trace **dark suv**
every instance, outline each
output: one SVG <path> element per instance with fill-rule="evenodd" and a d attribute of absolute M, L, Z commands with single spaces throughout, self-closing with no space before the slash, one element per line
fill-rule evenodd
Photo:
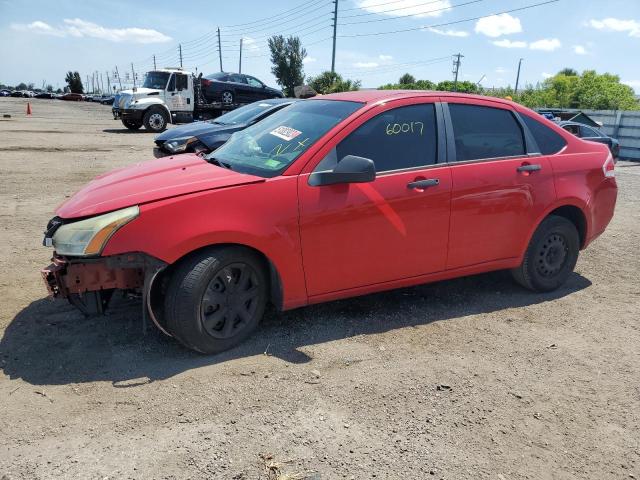
<path fill-rule="evenodd" d="M 566 121 L 562 121 L 558 124 L 565 130 L 584 140 L 592 141 L 605 144 L 608 146 L 614 159 L 618 157 L 620 148 L 619 141 L 590 126 L 585 125 L 577 122 Z"/>
<path fill-rule="evenodd" d="M 260 100 L 275 98 L 283 98 L 284 96 L 281 91 L 267 86 L 262 82 L 254 77 L 243 74 L 223 72 L 219 72 L 208 76 L 202 79 L 202 87 L 205 98 L 210 102 L 218 101 L 226 104 L 241 103 L 248 103 Z"/>

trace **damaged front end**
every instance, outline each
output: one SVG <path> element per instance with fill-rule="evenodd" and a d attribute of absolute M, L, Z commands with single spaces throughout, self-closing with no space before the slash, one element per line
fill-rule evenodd
<path fill-rule="evenodd" d="M 154 308 L 161 309 L 160 295 L 152 295 L 155 285 L 155 278 L 168 266 L 165 262 L 144 253 L 136 252 L 107 256 L 101 256 L 103 248 L 114 233 L 121 227 L 138 216 L 138 207 L 129 207 L 124 209 L 84 219 L 70 220 L 54 217 L 47 226 L 43 244 L 55 248 L 51 264 L 41 271 L 47 289 L 51 298 L 65 298 L 87 316 L 103 314 L 107 308 L 114 291 L 119 290 L 126 294 L 142 295 L 143 305 L 143 319 L 150 317 L 163 332 L 167 333 L 153 313 Z"/>

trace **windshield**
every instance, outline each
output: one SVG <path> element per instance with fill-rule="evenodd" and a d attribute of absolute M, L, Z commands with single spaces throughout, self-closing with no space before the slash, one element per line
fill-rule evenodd
<path fill-rule="evenodd" d="M 265 112 L 277 106 L 282 106 L 282 104 L 276 105 L 268 103 L 256 102 L 251 104 L 238 108 L 221 116 L 214 120 L 214 123 L 224 124 L 226 125 L 247 123 L 263 114 Z"/>
<path fill-rule="evenodd" d="M 205 77 L 206 79 L 215 80 L 220 80 L 225 79 L 228 75 L 227 73 L 223 72 L 219 72 L 212 74 Z"/>
<path fill-rule="evenodd" d="M 214 161 L 233 170 L 269 178 L 278 175 L 329 130 L 361 107 L 362 103 L 346 101 L 316 100 L 297 102 L 242 131 L 237 132 L 221 147 L 206 157 L 209 161 Z"/>
<path fill-rule="evenodd" d="M 170 75 L 168 72 L 148 72 L 143 85 L 144 88 L 157 89 L 164 90 Z"/>

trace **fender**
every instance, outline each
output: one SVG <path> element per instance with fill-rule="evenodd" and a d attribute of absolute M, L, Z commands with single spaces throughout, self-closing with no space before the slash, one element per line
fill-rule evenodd
<path fill-rule="evenodd" d="M 527 231 L 526 242 L 520 249 L 522 253 L 519 257 L 519 262 L 521 262 L 524 255 L 534 233 L 545 218 L 553 211 L 562 207 L 569 206 L 578 208 L 582 213 L 586 221 L 585 242 L 581 249 L 586 247 L 592 231 L 592 220 L 588 214 L 588 202 L 578 197 L 567 197 L 558 199 L 548 206 L 536 220 L 528 232 Z"/>
<path fill-rule="evenodd" d="M 173 123 L 172 115 L 164 100 L 157 97 L 146 97 L 138 99 L 135 103 L 130 105 L 130 108 L 138 110 L 142 110 L 146 111 L 153 106 L 160 106 L 167 114 L 169 121 L 169 123 Z"/>

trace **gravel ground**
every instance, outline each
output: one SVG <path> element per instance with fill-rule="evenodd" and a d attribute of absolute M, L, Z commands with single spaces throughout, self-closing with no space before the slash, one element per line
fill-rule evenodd
<path fill-rule="evenodd" d="M 619 198 L 615 218 L 606 233 L 582 253 L 575 273 L 565 287 L 551 294 L 532 294 L 514 285 L 506 273 L 500 272 L 399 290 L 268 315 L 258 333 L 240 348 L 210 358 L 190 352 L 150 328 L 144 333 L 138 300 L 120 300 L 107 316 L 86 320 L 67 303 L 47 301 L 39 270 L 48 263 L 51 251 L 41 246 L 42 232 L 56 205 L 97 174 L 134 162 L 153 161 L 151 133 L 125 131 L 110 116 L 109 106 L 32 99 L 33 117 L 25 117 L 26 99 L 0 98 L 0 114 L 11 113 L 12 119 L 0 119 L 0 330 L 0 446 L 1 479 L 121 478 L 192 479 L 397 479 L 640 479 L 640 286 L 637 279 L 640 268 L 640 164 L 618 163 Z"/>

